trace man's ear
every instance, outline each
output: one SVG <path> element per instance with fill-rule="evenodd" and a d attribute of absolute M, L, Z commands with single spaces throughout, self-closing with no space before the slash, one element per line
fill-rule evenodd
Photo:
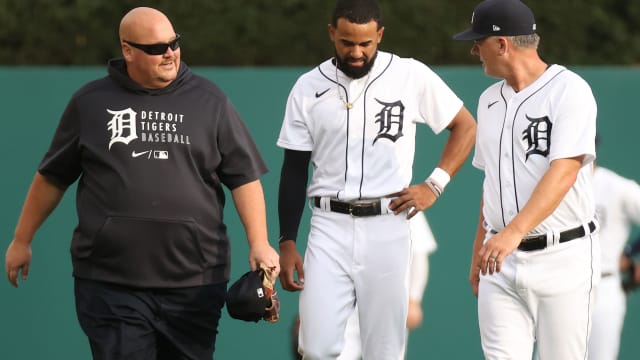
<path fill-rule="evenodd" d="M 384 33 L 385 28 L 383 27 L 381 27 L 377 32 L 377 42 L 379 45 L 381 41 Z"/>
<path fill-rule="evenodd" d="M 503 37 L 499 37 L 498 40 L 500 55 L 502 55 L 507 51 L 508 43 L 507 38 Z"/>
<path fill-rule="evenodd" d="M 132 51 L 131 47 L 124 43 L 122 43 L 121 46 L 121 50 L 122 54 L 125 59 L 130 59 L 132 55 Z"/>
<path fill-rule="evenodd" d="M 335 28 L 332 24 L 328 24 L 328 30 L 329 36 L 332 42 L 334 42 L 335 32 Z"/>

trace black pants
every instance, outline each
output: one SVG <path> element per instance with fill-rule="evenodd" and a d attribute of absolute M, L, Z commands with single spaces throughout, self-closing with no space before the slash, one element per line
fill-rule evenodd
<path fill-rule="evenodd" d="M 226 292 L 226 283 L 178 289 L 140 289 L 80 279 L 75 279 L 76 310 L 81 327 L 88 337 L 94 360 L 163 360 L 180 360 L 184 359 L 197 360 L 212 360 L 214 351 L 217 330 Z"/>

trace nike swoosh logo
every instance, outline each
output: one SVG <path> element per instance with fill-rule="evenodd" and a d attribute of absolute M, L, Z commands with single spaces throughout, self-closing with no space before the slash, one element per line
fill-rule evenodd
<path fill-rule="evenodd" d="M 495 101 L 490 103 L 489 103 L 487 107 L 488 109 L 492 107 L 494 105 L 500 101 Z"/>
<path fill-rule="evenodd" d="M 327 89 L 321 92 L 317 92 L 315 93 L 315 97 L 318 98 L 320 97 L 330 90 L 330 88 Z"/>
<path fill-rule="evenodd" d="M 150 150 L 145 151 L 138 153 L 134 150 L 131 155 L 134 158 L 136 158 L 146 154 L 149 154 L 150 152 Z"/>

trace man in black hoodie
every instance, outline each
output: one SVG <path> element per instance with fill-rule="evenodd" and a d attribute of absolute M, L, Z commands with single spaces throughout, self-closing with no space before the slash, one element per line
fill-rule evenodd
<path fill-rule="evenodd" d="M 89 83 L 75 93 L 66 107 L 49 149 L 41 163 L 30 188 L 11 243 L 7 251 L 5 269 L 10 282 L 18 287 L 18 278 L 27 279 L 31 257 L 31 243 L 37 230 L 57 205 L 68 187 L 77 180 L 77 206 L 78 224 L 73 233 L 71 248 L 78 320 L 89 339 L 94 359 L 211 359 L 230 271 L 230 243 L 223 220 L 224 194 L 223 185 L 230 189 L 237 210 L 245 229 L 250 247 L 249 260 L 252 271 L 262 262 L 279 274 L 279 256 L 268 242 L 264 198 L 260 178 L 267 170 L 245 125 L 229 100 L 213 83 L 193 73 L 180 60 L 180 37 L 164 14 L 154 9 L 142 7 L 133 9 L 122 18 L 119 32 L 123 58 L 109 61 L 108 76 Z"/>

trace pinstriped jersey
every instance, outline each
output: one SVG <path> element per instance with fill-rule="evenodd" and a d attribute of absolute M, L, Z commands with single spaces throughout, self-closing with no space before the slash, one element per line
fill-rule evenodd
<path fill-rule="evenodd" d="M 519 92 L 515 92 L 504 80 L 496 83 L 483 92 L 479 99 L 477 114 L 478 128 L 473 165 L 484 171 L 483 195 L 485 220 L 491 228 L 499 231 L 505 227 L 526 204 L 539 181 L 549 168 L 553 160 L 586 155 L 576 181 L 554 212 L 534 229 L 531 233 L 543 233 L 571 228 L 590 221 L 594 217 L 595 209 L 592 187 L 592 163 L 595 158 L 595 142 L 597 106 L 589 85 L 578 75 L 562 66 L 552 65 L 533 83 Z"/>
<path fill-rule="evenodd" d="M 290 92 L 284 118 L 277 145 L 286 149 L 312 152 L 311 158 L 313 173 L 307 192 L 309 196 L 329 196 L 344 200 L 381 197 L 401 190 L 410 184 L 415 147 L 416 124 L 427 124 L 436 134 L 445 129 L 462 107 L 462 102 L 437 74 L 425 65 L 416 60 L 378 51 L 374 64 L 369 74 L 359 79 L 351 79 L 336 68 L 331 58 L 300 77 Z M 353 104 L 349 110 L 347 103 Z"/>

